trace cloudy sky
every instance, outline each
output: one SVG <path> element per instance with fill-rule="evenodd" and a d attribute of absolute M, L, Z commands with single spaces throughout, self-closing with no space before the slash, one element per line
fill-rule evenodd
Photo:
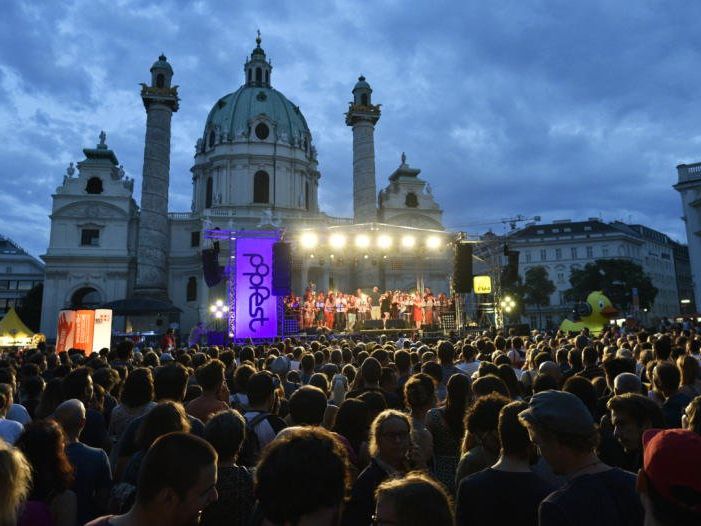
<path fill-rule="evenodd" d="M 170 208 L 175 211 L 190 210 L 193 149 L 212 104 L 242 84 L 244 60 L 254 46 L 255 32 L 260 27 L 266 52 L 273 64 L 272 85 L 301 107 L 311 129 L 319 154 L 322 208 L 333 215 L 351 215 L 352 135 L 343 118 L 357 76 L 362 72 L 374 88 L 373 101 L 384 106 L 376 131 L 377 186 L 383 187 L 405 150 L 410 165 L 420 168 L 444 211 L 444 226 L 474 233 L 507 228 L 497 221 L 518 214 L 552 219 L 597 217 L 643 223 L 685 242 L 679 195 L 673 189 L 678 163 L 701 161 L 701 34 L 694 25 L 701 17 L 701 3 L 691 1 L 537 0 L 488 1 L 262 1 L 91 0 L 57 1 L 2 0 L 0 10 L 0 230 L 35 254 L 43 254 L 48 243 L 51 196 L 62 180 L 67 164 L 81 160 L 83 147 L 93 147 L 101 129 L 129 175 L 136 178 L 139 199 L 145 118 L 137 84 L 149 80 L 149 66 L 164 51 L 175 70 L 174 84 L 180 84 L 181 108 L 173 120 Z"/>

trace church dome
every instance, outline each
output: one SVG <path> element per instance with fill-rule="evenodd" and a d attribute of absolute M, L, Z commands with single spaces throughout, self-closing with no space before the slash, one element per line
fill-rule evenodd
<path fill-rule="evenodd" d="M 286 136 L 289 143 L 294 139 L 301 141 L 311 136 L 307 123 L 300 109 L 286 98 L 283 94 L 271 87 L 267 86 L 243 85 L 238 90 L 223 97 L 217 101 L 207 117 L 204 133 L 205 140 L 209 132 L 215 129 L 217 133 L 227 133 L 232 139 L 238 138 L 245 133 L 253 133 L 249 128 L 249 123 L 259 117 L 268 118 L 277 127 L 278 139 Z"/>

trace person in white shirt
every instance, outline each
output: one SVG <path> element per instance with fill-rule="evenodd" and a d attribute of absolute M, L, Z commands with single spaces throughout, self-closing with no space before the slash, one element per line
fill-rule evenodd
<path fill-rule="evenodd" d="M 476 349 L 470 344 L 467 343 L 463 344 L 461 354 L 463 360 L 455 366 L 465 373 L 470 378 L 478 369 L 481 362 L 475 359 L 476 353 Z"/>

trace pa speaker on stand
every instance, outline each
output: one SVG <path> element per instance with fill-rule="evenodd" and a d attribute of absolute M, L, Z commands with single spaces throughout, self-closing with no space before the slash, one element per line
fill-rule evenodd
<path fill-rule="evenodd" d="M 291 244 L 286 242 L 277 242 L 273 244 L 273 263 L 272 292 L 274 296 L 285 296 L 291 294 L 291 277 L 292 267 Z"/>
<path fill-rule="evenodd" d="M 456 293 L 461 294 L 470 293 L 473 288 L 473 248 L 471 243 L 456 243 L 455 250 L 453 268 L 453 288 Z"/>

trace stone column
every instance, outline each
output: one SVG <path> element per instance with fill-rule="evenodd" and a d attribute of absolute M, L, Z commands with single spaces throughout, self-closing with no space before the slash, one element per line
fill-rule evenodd
<path fill-rule="evenodd" d="M 356 121 L 352 127 L 353 133 L 353 203 L 354 219 L 356 223 L 377 221 L 375 163 L 374 140 L 374 124 L 366 119 Z"/>
<path fill-rule="evenodd" d="M 141 206 L 139 220 L 137 258 L 137 275 L 134 295 L 168 301 L 168 260 L 169 244 L 168 201 L 171 125 L 172 114 L 179 108 L 176 88 L 167 88 L 150 87 L 143 85 L 142 97 L 147 114 L 142 185 Z"/>

